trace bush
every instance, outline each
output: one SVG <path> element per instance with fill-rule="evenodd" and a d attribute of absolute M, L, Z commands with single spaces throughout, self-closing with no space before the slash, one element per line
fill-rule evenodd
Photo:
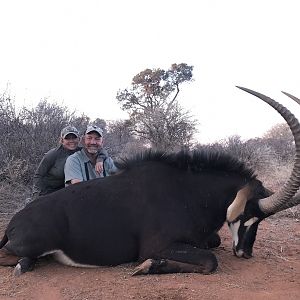
<path fill-rule="evenodd" d="M 282 186 L 290 174 L 293 162 L 293 150 L 287 154 L 286 152 L 284 156 L 278 155 L 278 148 L 273 147 L 278 143 L 269 143 L 271 140 L 262 138 L 252 139 L 243 142 L 239 136 L 233 136 L 217 143 L 211 144 L 206 146 L 214 149 L 228 153 L 243 162 L 248 167 L 254 170 L 260 180 L 264 182 L 265 186 L 275 191 L 281 186 Z"/>
<path fill-rule="evenodd" d="M 0 215 L 4 218 L 14 213 L 18 210 L 24 207 L 27 198 L 30 197 L 31 189 L 24 185 L 24 184 L 17 182 L 12 182 L 0 181 Z"/>
<path fill-rule="evenodd" d="M 45 152 L 57 145 L 61 129 L 70 124 L 75 126 L 83 133 L 88 124 L 92 123 L 102 127 L 105 134 L 105 146 L 113 158 L 129 156 L 146 148 L 145 141 L 140 139 L 133 135 L 133 123 L 129 120 L 107 122 L 99 118 L 91 122 L 90 118 L 83 114 L 78 116 L 73 112 L 69 112 L 67 108 L 54 103 L 49 103 L 45 100 L 40 101 L 37 106 L 31 109 L 23 107 L 19 110 L 16 109 L 14 102 L 8 95 L 4 94 L 0 96 L 0 134 L 1 138 L 0 147 L 0 213 L 11 212 L 23 206 L 25 199 L 29 196 L 33 175 Z M 287 127 L 282 125 L 275 127 L 266 134 L 264 138 L 260 138 L 244 141 L 238 136 L 234 136 L 216 143 L 204 146 L 227 152 L 241 160 L 249 167 L 256 171 L 258 178 L 264 182 L 265 186 L 275 191 L 284 184 L 290 173 L 294 155 L 294 143 Z"/>

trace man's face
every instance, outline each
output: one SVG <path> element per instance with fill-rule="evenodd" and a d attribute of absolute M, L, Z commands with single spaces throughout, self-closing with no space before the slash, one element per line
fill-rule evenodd
<path fill-rule="evenodd" d="M 96 154 L 98 151 L 102 146 L 103 139 L 102 138 L 97 132 L 91 132 L 87 134 L 85 134 L 83 142 L 84 142 L 85 149 L 86 149 L 88 153 L 92 154 Z"/>

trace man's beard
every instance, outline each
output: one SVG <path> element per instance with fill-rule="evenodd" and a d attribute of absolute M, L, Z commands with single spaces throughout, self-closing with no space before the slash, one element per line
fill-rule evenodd
<path fill-rule="evenodd" d="M 87 147 L 87 152 L 91 154 L 96 154 L 98 152 L 98 148 L 96 147 L 89 147 L 88 149 Z"/>

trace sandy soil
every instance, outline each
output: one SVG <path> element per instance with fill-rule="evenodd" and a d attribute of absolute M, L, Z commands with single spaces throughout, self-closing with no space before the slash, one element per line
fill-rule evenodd
<path fill-rule="evenodd" d="M 229 299 L 243 299 L 247 300 L 256 299 L 300 299 L 300 221 L 294 218 L 270 218 L 263 222 L 259 230 L 253 258 L 247 260 L 234 257 L 231 250 L 231 239 L 226 226 L 221 230 L 222 244 L 215 252 L 219 261 L 219 267 L 217 272 L 211 275 L 186 274 L 153 275 L 130 277 L 135 264 L 126 265 L 110 268 L 106 267 L 94 269 L 75 268 L 63 266 L 51 260 L 41 260 L 33 271 L 18 277 L 12 275 L 13 267 L 0 267 L 0 300 L 17 299 L 36 299 L 51 300 L 62 299 L 66 300 L 101 299 Z"/>

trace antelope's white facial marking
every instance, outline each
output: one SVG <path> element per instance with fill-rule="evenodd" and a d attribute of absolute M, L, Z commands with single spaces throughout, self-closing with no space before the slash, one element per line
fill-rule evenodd
<path fill-rule="evenodd" d="M 258 218 L 256 217 L 254 217 L 250 219 L 244 223 L 244 226 L 248 226 L 246 227 L 253 225 L 257 220 L 258 222 Z"/>
<path fill-rule="evenodd" d="M 239 220 L 236 222 L 230 223 L 229 226 L 232 236 L 235 248 L 238 244 L 239 239 L 238 235 L 238 231 L 240 226 L 241 221 Z"/>

